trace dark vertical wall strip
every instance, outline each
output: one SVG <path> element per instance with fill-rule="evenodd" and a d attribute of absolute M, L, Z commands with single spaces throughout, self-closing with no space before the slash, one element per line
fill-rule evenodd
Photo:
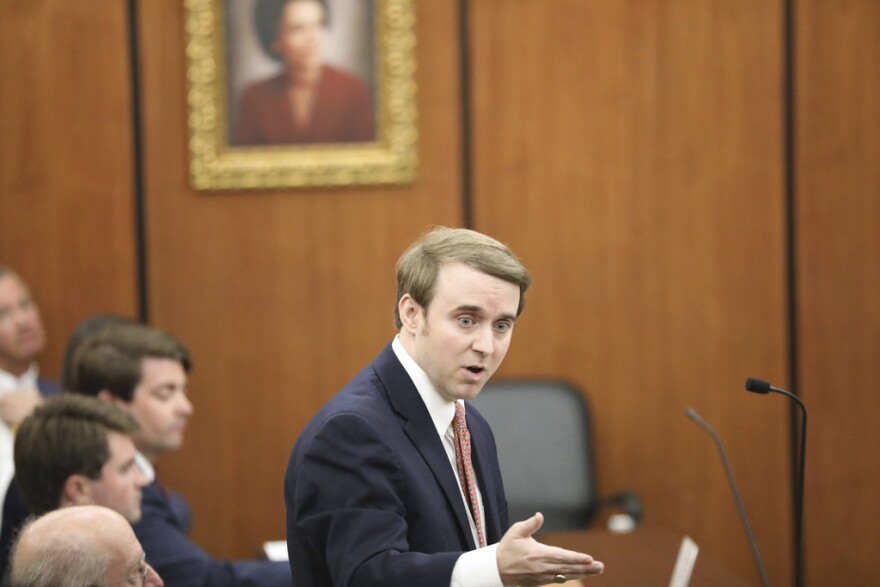
<path fill-rule="evenodd" d="M 461 140 L 462 210 L 463 227 L 473 228 L 473 206 L 472 145 L 471 92 L 469 18 L 469 0 L 458 0 L 459 16 L 460 70 L 461 128 Z"/>
<path fill-rule="evenodd" d="M 138 318 L 145 323 L 149 321 L 148 278 L 147 264 L 146 227 L 144 196 L 144 184 L 141 94 L 139 61 L 139 48 L 137 0 L 128 0 L 129 48 L 132 94 L 132 112 L 133 166 L 134 225 L 135 234 L 138 311 Z"/>
<path fill-rule="evenodd" d="M 795 80 L 796 57 L 795 34 L 795 11 L 794 0 L 784 0 L 784 128 L 784 169 L 786 208 L 786 237 L 788 308 L 789 385 L 792 393 L 798 395 L 799 383 L 798 377 L 799 369 L 796 245 L 796 173 L 795 125 L 796 121 Z M 798 513 L 803 510 L 799 507 L 800 496 L 799 489 L 800 413 L 793 401 L 790 414 L 791 456 L 791 473 L 793 493 L 794 549 L 794 587 L 802 587 L 802 563 L 803 528 Z"/>

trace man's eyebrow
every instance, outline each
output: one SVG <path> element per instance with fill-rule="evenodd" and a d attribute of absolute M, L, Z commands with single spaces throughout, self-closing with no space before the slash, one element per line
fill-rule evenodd
<path fill-rule="evenodd" d="M 481 315 L 485 313 L 484 309 L 480 306 L 472 305 L 463 305 L 456 307 L 455 311 L 463 311 L 474 314 Z M 504 314 L 499 317 L 500 320 L 505 320 L 513 322 L 517 321 L 516 320 L 516 315 L 512 314 Z"/>
<path fill-rule="evenodd" d="M 159 391 L 167 389 L 175 389 L 179 387 L 185 387 L 188 381 L 184 380 L 180 386 L 177 381 L 172 380 L 163 380 L 148 388 L 151 391 Z"/>
<path fill-rule="evenodd" d="M 134 560 L 129 566 L 129 570 L 132 572 L 141 570 L 142 565 L 146 563 L 146 554 L 147 553 L 143 552 L 134 559 Z"/>

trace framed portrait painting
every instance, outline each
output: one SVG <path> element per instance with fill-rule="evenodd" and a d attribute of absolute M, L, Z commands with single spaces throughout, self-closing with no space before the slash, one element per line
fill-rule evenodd
<path fill-rule="evenodd" d="M 414 180 L 418 165 L 415 93 L 414 20 L 412 0 L 185 0 L 190 176 L 192 185 L 198 190 L 256 189 L 408 183 Z"/>

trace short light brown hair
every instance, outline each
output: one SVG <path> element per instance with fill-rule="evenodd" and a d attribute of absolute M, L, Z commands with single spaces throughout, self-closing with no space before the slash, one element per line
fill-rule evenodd
<path fill-rule="evenodd" d="M 112 431 L 130 435 L 140 428 L 133 416 L 111 403 L 94 398 L 67 393 L 63 393 L 49 399 L 22 422 L 16 434 L 14 446 L 15 478 L 22 496 L 32 513 L 41 514 L 58 508 L 65 483 L 71 475 L 80 474 L 92 479 L 100 479 L 104 465 L 110 458 L 108 433 Z"/>
<path fill-rule="evenodd" d="M 440 268 L 445 264 L 460 263 L 487 274 L 519 286 L 520 294 L 517 316 L 521 314 L 525 304 L 524 295 L 531 283 L 531 276 L 515 254 L 504 244 L 484 234 L 468 229 L 460 228 L 434 227 L 426 232 L 407 249 L 397 262 L 397 296 L 394 311 L 395 326 L 400 330 L 402 323 L 399 313 L 399 302 L 406 293 L 426 311 L 432 300 Z"/>

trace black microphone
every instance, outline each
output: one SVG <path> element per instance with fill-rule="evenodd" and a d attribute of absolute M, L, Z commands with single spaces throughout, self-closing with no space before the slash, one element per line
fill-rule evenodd
<path fill-rule="evenodd" d="M 728 480 L 752 553 L 763 587 L 769 587 L 770 584 L 759 553 L 757 543 L 755 539 L 741 498 L 723 445 L 720 437 L 714 429 L 698 415 L 696 411 L 691 408 L 687 408 L 686 415 L 710 435 L 717 445 Z"/>
<path fill-rule="evenodd" d="M 801 432 L 797 490 L 795 505 L 795 578 L 794 585 L 798 586 L 802 585 L 803 537 L 803 520 L 804 486 L 806 445 L 807 413 L 804 403 L 795 395 L 786 390 L 775 387 L 763 380 L 748 377 L 745 384 L 745 390 L 756 393 L 766 394 L 770 391 L 784 395 L 794 401 L 800 408 L 802 416 L 801 423 Z"/>

